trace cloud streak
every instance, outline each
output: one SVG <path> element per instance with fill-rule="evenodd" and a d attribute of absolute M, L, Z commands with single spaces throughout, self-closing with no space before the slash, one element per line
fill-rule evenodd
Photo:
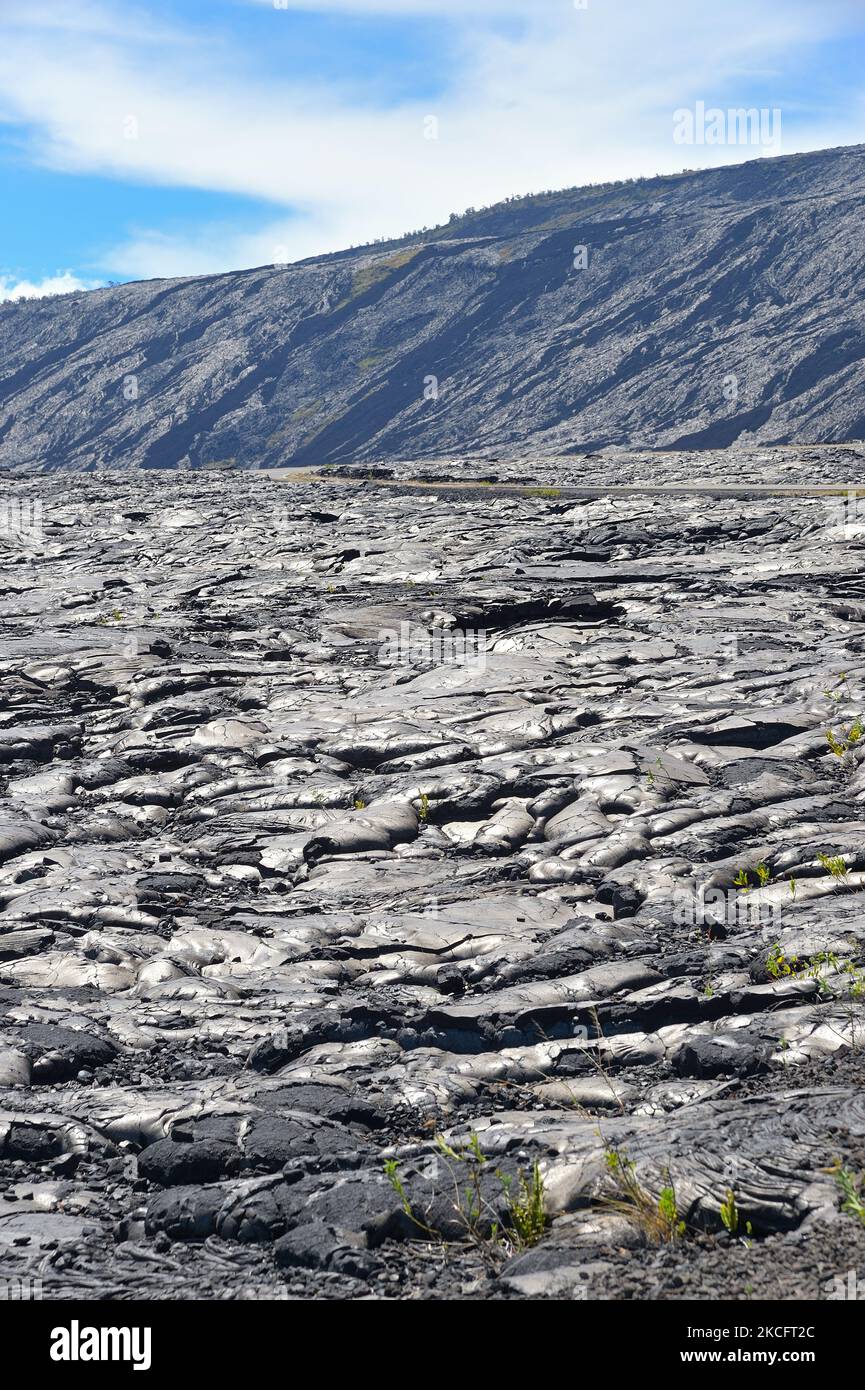
<path fill-rule="evenodd" d="M 0 302 L 35 299 L 55 295 L 65 294 L 88 289 L 94 287 L 92 283 L 84 282 L 70 272 L 63 272 L 36 282 L 21 280 L 14 282 L 0 277 Z"/>

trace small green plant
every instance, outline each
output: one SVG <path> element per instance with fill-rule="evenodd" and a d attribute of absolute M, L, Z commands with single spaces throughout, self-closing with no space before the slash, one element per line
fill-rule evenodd
<path fill-rule="evenodd" d="M 675 1191 L 671 1184 L 662 1188 L 658 1200 L 658 1214 L 664 1228 L 669 1234 L 670 1241 L 685 1234 L 685 1223 L 679 1217 Z"/>
<path fill-rule="evenodd" d="M 610 1146 L 605 1149 L 605 1166 L 614 1191 L 613 1196 L 601 1198 L 602 1204 L 625 1215 L 637 1225 L 648 1242 L 655 1245 L 669 1244 L 685 1235 L 686 1225 L 679 1215 L 675 1189 L 667 1172 L 667 1182 L 660 1192 L 657 1201 L 643 1188 L 637 1175 L 635 1162 L 614 1147 Z"/>
<path fill-rule="evenodd" d="M 720 1208 L 720 1215 L 722 1223 L 727 1231 L 732 1237 L 736 1237 L 739 1233 L 741 1225 L 741 1216 L 734 1191 L 728 1188 L 725 1199 Z M 744 1245 L 749 1248 L 752 1244 L 753 1227 L 751 1222 L 747 1221 L 744 1228 L 745 1234 L 741 1239 Z"/>
<path fill-rule="evenodd" d="M 831 752 L 838 758 L 843 758 L 855 746 L 860 742 L 865 734 L 865 726 L 862 716 L 857 716 L 854 722 L 845 733 L 842 729 L 840 736 L 836 736 L 834 730 L 830 729 L 826 731 L 826 738 Z"/>
<path fill-rule="evenodd" d="M 840 964 L 839 959 L 836 953 L 831 951 L 822 951 L 811 957 L 806 973 L 812 978 L 816 979 L 821 990 L 828 991 L 828 986 L 822 975 L 822 970 L 826 968 L 832 971 L 838 971 Z"/>
<path fill-rule="evenodd" d="M 770 977 L 775 980 L 792 976 L 797 972 L 799 965 L 799 960 L 797 956 L 786 957 L 779 943 L 774 943 L 770 949 L 766 961 L 766 970 Z"/>
<path fill-rule="evenodd" d="M 543 1236 L 547 1223 L 544 1205 L 544 1186 L 539 1164 L 535 1160 L 528 1178 L 520 1171 L 515 1193 L 513 1177 L 509 1175 L 497 1174 L 505 1192 L 505 1204 L 509 1222 L 522 1248 L 529 1248 L 537 1243 Z"/>
<path fill-rule="evenodd" d="M 366 809 L 366 803 L 362 798 L 358 798 L 354 800 L 354 810 L 359 811 Z"/>
<path fill-rule="evenodd" d="M 481 1148 L 478 1135 L 472 1131 L 467 1146 L 460 1149 L 449 1146 L 442 1135 L 436 1135 L 436 1143 L 444 1157 L 451 1162 L 462 1166 L 454 1180 L 456 1197 L 455 1207 L 465 1222 L 467 1233 L 478 1240 L 482 1238 L 478 1226 L 485 1204 L 482 1188 L 482 1172 L 488 1161 Z M 491 1227 L 491 1240 L 496 1241 L 498 1234 L 498 1222 L 494 1221 Z M 467 1172 L 469 1179 L 464 1188 L 460 1189 L 463 1171 Z"/>
<path fill-rule="evenodd" d="M 836 881 L 846 885 L 849 871 L 844 855 L 830 856 L 821 852 L 817 857 L 820 864 Z"/>
<path fill-rule="evenodd" d="M 846 1017 L 850 1034 L 844 1038 L 854 1054 L 859 1053 L 861 1036 L 863 1032 L 861 1004 L 865 996 L 865 978 L 860 967 L 853 962 L 848 961 L 838 968 L 837 981 L 841 988 L 830 989 L 825 983 L 821 981 L 821 989 L 838 999 Z"/>
<path fill-rule="evenodd" d="M 384 1169 L 385 1173 L 392 1187 L 399 1198 L 404 1212 L 414 1220 L 413 1210 L 400 1175 L 398 1163 L 395 1159 L 385 1160 Z"/>
<path fill-rule="evenodd" d="M 430 1238 L 437 1238 L 438 1233 L 419 1219 L 415 1213 L 400 1175 L 397 1161 L 393 1159 L 385 1160 L 384 1168 L 385 1174 L 399 1200 L 404 1213 L 423 1234 Z"/>
<path fill-rule="evenodd" d="M 478 1245 L 484 1255 L 497 1259 L 531 1247 L 541 1239 L 547 1227 L 544 1183 L 539 1164 L 536 1160 L 527 1176 L 521 1169 L 515 1176 L 495 1170 L 502 1202 L 499 1213 L 485 1190 L 483 1179 L 489 1160 L 483 1151 L 477 1134 L 473 1132 L 463 1147 L 452 1146 L 440 1135 L 436 1134 L 436 1144 L 448 1167 L 453 1184 L 453 1204 L 467 1239 Z M 438 1240 L 441 1235 L 416 1217 L 395 1160 L 386 1160 L 385 1173 L 400 1201 L 403 1210 L 423 1234 Z"/>
<path fill-rule="evenodd" d="M 732 1189 L 727 1189 L 725 1200 L 720 1207 L 720 1215 L 722 1223 L 729 1234 L 735 1236 L 738 1232 L 740 1220 L 740 1216 L 735 1194 Z"/>
<path fill-rule="evenodd" d="M 418 818 L 421 823 L 425 823 L 428 821 L 430 806 L 430 799 L 427 793 L 421 791 L 420 798 L 420 802 L 418 814 Z"/>
<path fill-rule="evenodd" d="M 835 704 L 840 704 L 845 698 L 852 699 L 853 695 L 846 672 L 842 672 L 838 674 L 837 682 L 837 686 L 831 689 L 829 688 L 823 690 L 823 695 Z"/>
<path fill-rule="evenodd" d="M 675 786 L 673 779 L 669 776 L 661 758 L 657 757 L 652 767 L 646 771 L 645 778 L 647 786 L 649 790 L 654 790 L 657 784 L 661 783 L 662 789 L 669 790 Z"/>
<path fill-rule="evenodd" d="M 707 999 L 713 999 L 715 991 L 711 981 L 707 981 L 704 988 L 704 997 Z"/>
<path fill-rule="evenodd" d="M 857 1175 L 839 1161 L 833 1170 L 835 1178 L 842 1195 L 841 1211 L 854 1217 L 865 1226 L 865 1175 L 861 1174 Z"/>
<path fill-rule="evenodd" d="M 851 963 L 847 963 L 843 968 L 844 973 L 848 975 L 850 982 L 848 988 L 849 997 L 854 1000 L 861 1000 L 865 995 L 865 979 L 859 969 Z"/>
<path fill-rule="evenodd" d="M 733 881 L 735 887 L 746 893 L 750 892 L 754 886 L 751 879 L 752 872 L 756 877 L 760 888 L 766 887 L 771 878 L 771 871 L 765 863 L 762 862 L 753 870 L 743 868 L 739 869 Z"/>
<path fill-rule="evenodd" d="M 788 978 L 800 980 L 814 979 L 822 995 L 834 993 L 824 976 L 824 971 L 839 972 L 850 976 L 852 982 L 848 987 L 849 998 L 856 999 L 865 995 L 865 982 L 852 964 L 848 963 L 842 967 L 837 953 L 830 951 L 822 951 L 809 956 L 807 961 L 793 954 L 786 956 L 778 942 L 770 948 L 766 962 L 767 973 L 774 980 Z"/>
<path fill-rule="evenodd" d="M 544 1208 L 544 1182 L 539 1165 L 536 1160 L 528 1176 L 520 1169 L 516 1178 L 497 1169 L 494 1174 L 499 1183 L 504 1205 L 505 1221 L 503 1226 L 497 1218 L 492 1220 L 488 1239 L 493 1245 L 503 1244 L 517 1250 L 528 1248 L 537 1243 L 546 1229 L 547 1219 Z M 467 1145 L 460 1149 L 448 1145 L 441 1135 L 437 1136 L 437 1144 L 444 1157 L 452 1163 L 466 1165 L 470 1178 L 462 1193 L 464 1205 L 462 1209 L 468 1233 L 477 1240 L 483 1240 L 481 1228 L 482 1218 L 490 1215 L 490 1204 L 482 1192 L 481 1177 L 488 1160 L 481 1147 L 478 1135 L 472 1131 Z"/>

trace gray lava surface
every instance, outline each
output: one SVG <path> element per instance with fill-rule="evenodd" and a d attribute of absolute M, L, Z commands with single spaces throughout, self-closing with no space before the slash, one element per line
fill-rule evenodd
<path fill-rule="evenodd" d="M 0 1278 L 40 1279 L 46 1298 L 841 1298 L 865 1278 L 865 1226 L 843 1207 L 836 1167 L 865 1168 L 865 737 L 865 528 L 843 486 L 856 476 L 856 450 L 758 456 L 669 457 L 655 481 L 691 486 L 691 496 L 640 490 L 574 498 L 555 465 L 489 472 L 441 462 L 423 478 L 407 469 L 311 478 L 208 473 L 23 478 L 7 489 L 0 648 Z M 718 495 L 750 479 L 836 487 L 837 495 Z M 584 484 L 651 482 L 650 462 L 629 456 L 618 473 L 588 459 Z M 535 1182 L 547 1226 L 538 1242 L 522 1237 L 518 1210 Z M 667 1192 L 684 1232 L 658 1245 L 650 1219 Z M 727 1231 L 720 1212 L 733 1192 L 739 1228 Z M 630 1198 L 614 1175 L 616 1163 L 634 1178 Z"/>

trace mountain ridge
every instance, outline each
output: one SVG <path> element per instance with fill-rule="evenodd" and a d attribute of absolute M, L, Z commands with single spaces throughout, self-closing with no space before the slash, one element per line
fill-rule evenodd
<path fill-rule="evenodd" d="M 0 306 L 0 466 L 17 471 L 114 468 L 267 467 L 439 457 L 459 455 L 567 457 L 603 448 L 702 449 L 749 443 L 839 442 L 865 437 L 865 314 L 859 289 L 865 264 L 865 145 L 508 200 L 399 239 L 278 266 L 181 279 L 133 282 L 78 294 Z"/>

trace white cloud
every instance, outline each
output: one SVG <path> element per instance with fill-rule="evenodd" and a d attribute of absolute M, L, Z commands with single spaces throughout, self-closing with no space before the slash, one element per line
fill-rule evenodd
<path fill-rule="evenodd" d="M 114 9 L 105 4 L 39 6 L 35 29 L 23 5 L 0 53 L 0 114 L 30 126 L 33 157 L 51 168 L 260 197 L 286 209 L 253 236 L 218 225 L 172 239 L 157 226 L 141 230 L 101 259 L 105 272 L 128 276 L 193 273 L 305 256 L 443 221 L 453 211 L 540 189 L 740 160 L 755 151 L 713 147 L 683 149 L 672 142 L 672 112 L 699 99 L 743 104 L 752 88 L 771 90 L 771 74 L 861 16 L 860 0 L 734 0 L 698 7 L 690 0 L 589 0 L 588 10 L 576 10 L 571 0 L 325 0 L 288 0 L 293 9 L 363 15 L 447 17 L 451 53 L 448 88 L 437 101 L 404 99 L 394 106 L 375 100 L 376 90 L 252 75 L 213 28 L 203 44 L 192 45 L 188 31 L 159 31 L 143 10 Z M 805 126 L 798 111 L 794 141 L 786 128 L 785 150 L 818 146 L 858 139 L 858 128 L 828 111 L 825 127 Z M 44 25 L 63 22 L 64 11 L 75 17 L 60 37 L 46 43 Z M 439 139 L 423 138 L 428 114 L 439 120 Z M 510 16 L 505 28 L 488 21 Z M 274 9 L 274 26 L 286 18 Z"/>
<path fill-rule="evenodd" d="M 16 28 L 42 32 L 43 41 L 51 31 L 73 34 L 115 38 L 128 43 L 143 41 L 183 42 L 185 30 L 154 19 L 141 4 L 124 3 L 121 7 L 102 0 L 3 0 L 2 22 L 10 30 Z"/>
<path fill-rule="evenodd" d="M 338 13 L 365 16 L 404 17 L 450 17 L 463 18 L 468 15 L 475 15 L 485 20 L 498 16 L 517 15 L 523 17 L 530 6 L 549 11 L 576 8 L 571 0 L 246 0 L 275 10 L 321 13 Z"/>
<path fill-rule="evenodd" d="M 84 282 L 70 272 L 63 272 L 36 282 L 21 280 L 15 282 L 0 276 L 0 302 L 39 298 L 85 290 L 95 287 L 93 282 Z"/>

